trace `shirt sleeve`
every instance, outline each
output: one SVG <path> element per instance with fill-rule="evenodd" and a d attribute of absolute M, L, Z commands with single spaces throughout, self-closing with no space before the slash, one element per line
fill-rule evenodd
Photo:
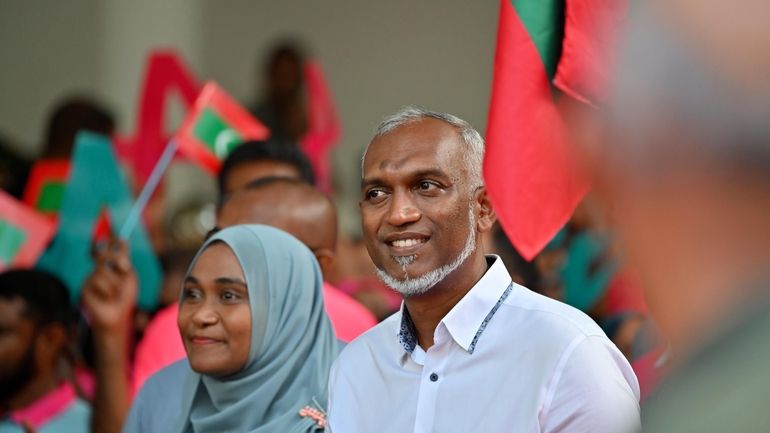
<path fill-rule="evenodd" d="M 356 402 L 361 401 L 360 399 L 369 397 L 371 396 L 361 395 L 361 389 L 352 386 L 351 379 L 345 373 L 351 371 L 349 359 L 343 359 L 344 352 L 333 365 L 330 373 L 329 384 L 328 416 L 327 420 L 326 433 L 354 433 L 365 431 L 357 421 L 360 415 Z"/>
<path fill-rule="evenodd" d="M 332 366 L 330 373 L 329 379 L 328 400 L 328 411 L 327 420 L 326 433 L 333 433 L 333 424 L 337 424 L 337 414 L 335 410 L 336 397 L 335 388 L 337 385 L 337 372 L 338 364 L 336 361 Z"/>
<path fill-rule="evenodd" d="M 617 433 L 636 432 L 640 430 L 639 401 L 639 389 L 638 382 L 629 363 L 612 342 L 603 336 L 579 336 L 566 349 L 552 377 L 540 416 L 540 421 L 543 433 Z"/>

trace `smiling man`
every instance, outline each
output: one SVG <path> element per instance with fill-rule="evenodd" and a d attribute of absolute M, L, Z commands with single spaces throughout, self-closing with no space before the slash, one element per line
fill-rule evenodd
<path fill-rule="evenodd" d="M 496 220 L 482 180 L 483 139 L 468 123 L 454 116 L 408 106 L 385 120 L 378 128 L 364 155 L 361 210 L 365 244 L 382 280 L 404 296 L 403 309 L 348 345 L 335 364 L 330 381 L 329 427 L 335 433 L 374 431 L 383 432 L 566 432 L 621 433 L 639 428 L 638 382 L 624 357 L 591 319 L 575 309 L 539 295 L 514 283 L 499 256 L 485 256 L 480 234 L 488 231 Z"/>

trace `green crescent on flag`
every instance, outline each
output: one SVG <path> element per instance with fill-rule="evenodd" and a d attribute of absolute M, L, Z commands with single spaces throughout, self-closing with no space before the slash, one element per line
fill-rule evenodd
<path fill-rule="evenodd" d="M 216 112 L 209 108 L 205 108 L 199 117 L 193 128 L 193 132 L 196 137 L 221 159 L 225 157 L 229 154 L 233 147 L 237 146 L 242 140 L 240 134 L 226 123 Z"/>

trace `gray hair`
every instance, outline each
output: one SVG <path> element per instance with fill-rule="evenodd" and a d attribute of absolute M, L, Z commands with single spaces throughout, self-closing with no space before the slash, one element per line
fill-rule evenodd
<path fill-rule="evenodd" d="M 444 122 L 454 127 L 466 147 L 466 151 L 462 152 L 463 160 L 469 175 L 470 184 L 472 188 L 483 186 L 482 170 L 484 151 L 484 141 L 480 134 L 466 121 L 448 113 L 438 112 L 415 106 L 403 106 L 399 111 L 385 118 L 376 129 L 374 138 L 385 135 L 402 126 L 422 119 L 433 118 Z M 363 170 L 363 163 L 369 148 L 368 144 L 362 158 L 362 172 Z"/>

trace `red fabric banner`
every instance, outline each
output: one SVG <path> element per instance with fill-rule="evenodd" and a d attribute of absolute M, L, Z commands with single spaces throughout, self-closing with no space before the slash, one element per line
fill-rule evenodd
<path fill-rule="evenodd" d="M 581 178 L 569 157 L 566 127 L 554 102 L 547 72 L 534 43 L 509 0 L 501 0 L 492 94 L 489 113 L 484 166 L 484 176 L 491 200 L 504 230 L 513 244 L 526 260 L 534 258 L 566 222 L 577 204 L 588 190 L 588 183 Z"/>

